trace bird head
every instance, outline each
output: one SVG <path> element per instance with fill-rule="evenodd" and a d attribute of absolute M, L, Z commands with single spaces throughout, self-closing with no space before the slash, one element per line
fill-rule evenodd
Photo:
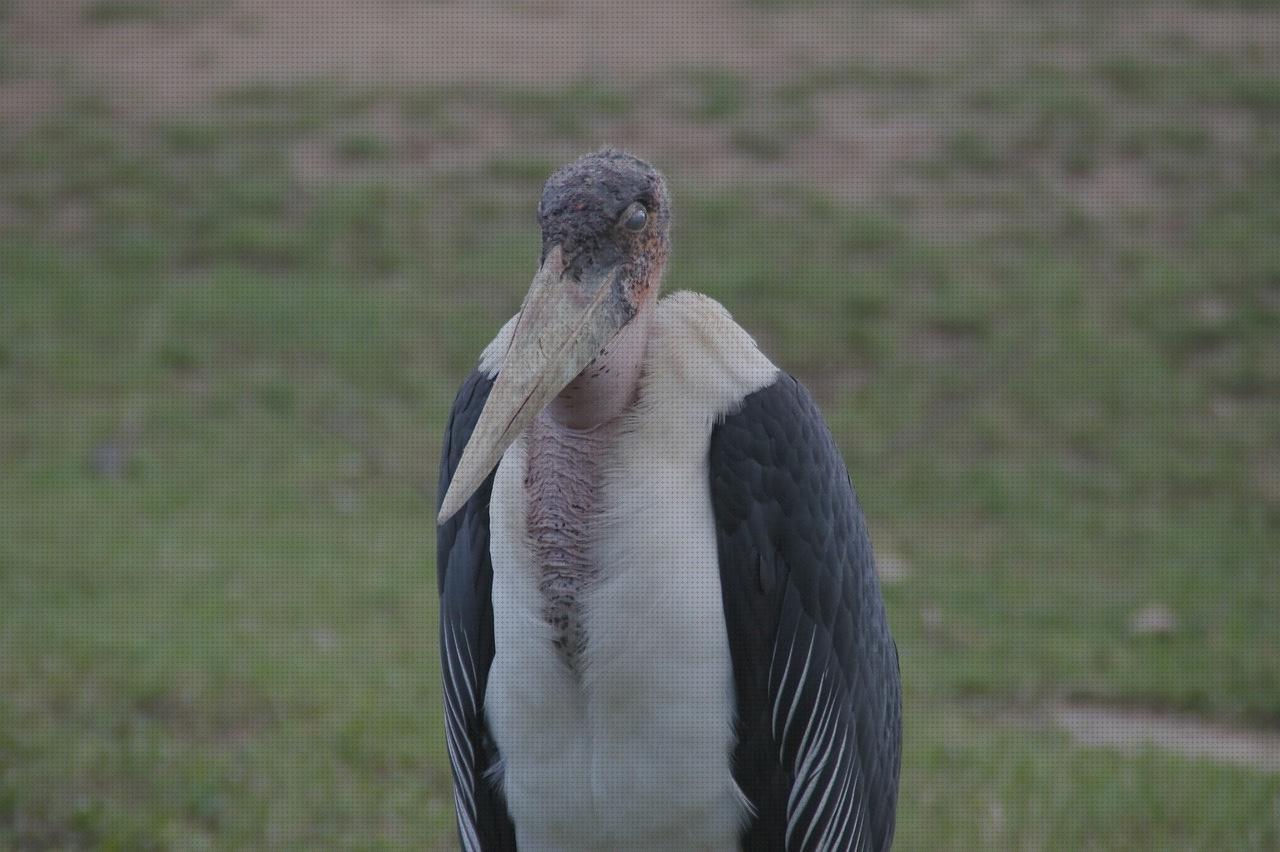
<path fill-rule="evenodd" d="M 633 314 L 656 293 L 669 252 L 670 203 L 663 175 L 643 160 L 612 148 L 606 148 L 561 167 L 544 184 L 537 215 L 542 237 L 540 264 L 544 265 L 558 246 L 564 267 L 571 279 L 589 287 L 609 279 L 616 289 L 621 308 Z"/>
<path fill-rule="evenodd" d="M 596 359 L 657 294 L 670 249 L 670 205 L 664 177 L 646 162 L 616 149 L 606 148 L 561 167 L 551 175 L 544 186 L 537 213 L 542 238 L 539 267 L 525 297 L 500 370 L 442 502 L 437 522 L 444 523 L 467 501 L 498 463 L 506 449 L 551 401 Z"/>

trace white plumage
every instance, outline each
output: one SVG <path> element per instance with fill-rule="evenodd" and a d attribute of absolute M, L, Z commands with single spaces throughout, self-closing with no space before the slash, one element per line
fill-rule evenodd
<path fill-rule="evenodd" d="M 484 705 L 502 758 L 501 783 L 523 849 L 734 849 L 747 806 L 732 779 L 729 762 L 733 746 L 733 685 L 706 468 L 707 447 L 713 422 L 753 391 L 774 381 L 776 369 L 718 303 L 697 294 L 677 293 L 658 303 L 639 397 L 606 453 L 602 504 L 609 507 L 591 534 L 591 551 L 601 578 L 583 597 L 588 642 L 580 681 L 555 651 L 536 580 L 538 571 L 527 532 L 526 438 L 519 439 L 505 452 L 494 482 L 491 523 L 495 652 Z M 481 369 L 496 374 L 511 322 L 486 351 Z"/>

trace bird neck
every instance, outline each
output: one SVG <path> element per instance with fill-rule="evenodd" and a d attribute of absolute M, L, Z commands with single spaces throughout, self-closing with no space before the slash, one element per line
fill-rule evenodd
<path fill-rule="evenodd" d="M 650 332 L 652 313 L 651 300 L 646 300 L 633 318 L 606 347 L 549 405 L 547 410 L 556 423 L 572 429 L 590 429 L 611 421 L 624 412 L 635 400 Z"/>

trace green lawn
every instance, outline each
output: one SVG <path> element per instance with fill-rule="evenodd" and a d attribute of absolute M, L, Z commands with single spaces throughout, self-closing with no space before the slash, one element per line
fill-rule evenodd
<path fill-rule="evenodd" d="M 1245 63 L 1186 57 L 1172 73 L 1120 55 L 1071 71 L 1033 68 L 997 80 L 947 79 L 896 68 L 830 67 L 773 86 L 718 68 L 683 68 L 636 88 L 351 91 L 332 81 L 233 89 L 209 110 L 140 127 L 73 87 L 59 111 L 0 147 L 0 450 L 0 847 L 449 847 L 454 841 L 436 662 L 433 497 L 438 438 L 456 385 L 524 292 L 538 251 L 532 216 L 540 179 L 566 143 L 588 148 L 602 127 L 645 109 L 669 79 L 689 89 L 664 107 L 767 163 L 804 140 L 821 93 L 857 89 L 946 117 L 955 131 L 913 170 L 928 195 L 853 206 L 793 181 L 727 187 L 677 182 L 675 249 L 666 289 L 695 288 L 721 299 L 775 359 L 813 387 L 843 447 L 880 551 L 908 570 L 885 590 L 902 657 L 907 715 L 899 848 L 1276 848 L 1280 843 L 1280 776 L 1141 749 L 1134 754 L 1076 746 L 1063 732 L 1015 720 L 1064 699 L 1173 710 L 1270 729 L 1280 722 L 1280 79 Z M 460 174 L 396 177 L 399 143 L 351 124 L 388 103 L 441 139 L 468 133 L 457 107 L 479 104 L 528 131 L 532 147 Z M 1108 216 L 1087 211 L 1059 183 L 1118 162 L 1156 177 L 1158 209 Z M 303 180 L 291 163 L 293 145 L 318 138 L 339 165 L 331 177 Z M 932 207 L 996 223 L 978 236 L 933 233 L 915 218 Z M 1238 110 L 1254 128 L 1243 142 L 1223 143 L 1199 117 L 1199 107 Z M 1176 615 L 1174 628 L 1148 636 L 1130 629 L 1134 614 L 1156 604 Z M 145 4 L 96 4 L 102 16 L 151 14 Z M 761 103 L 780 120 L 760 126 Z"/>

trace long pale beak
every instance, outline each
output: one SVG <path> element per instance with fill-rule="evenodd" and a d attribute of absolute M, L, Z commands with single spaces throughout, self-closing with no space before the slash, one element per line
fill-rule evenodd
<path fill-rule="evenodd" d="M 437 522 L 442 525 L 460 509 L 494 469 L 509 446 L 533 420 L 611 341 L 635 312 L 616 289 L 617 266 L 585 273 L 580 281 L 565 273 L 561 251 L 558 245 L 548 253 L 525 298 L 504 360 L 484 407 L 467 444 L 440 507 Z"/>

